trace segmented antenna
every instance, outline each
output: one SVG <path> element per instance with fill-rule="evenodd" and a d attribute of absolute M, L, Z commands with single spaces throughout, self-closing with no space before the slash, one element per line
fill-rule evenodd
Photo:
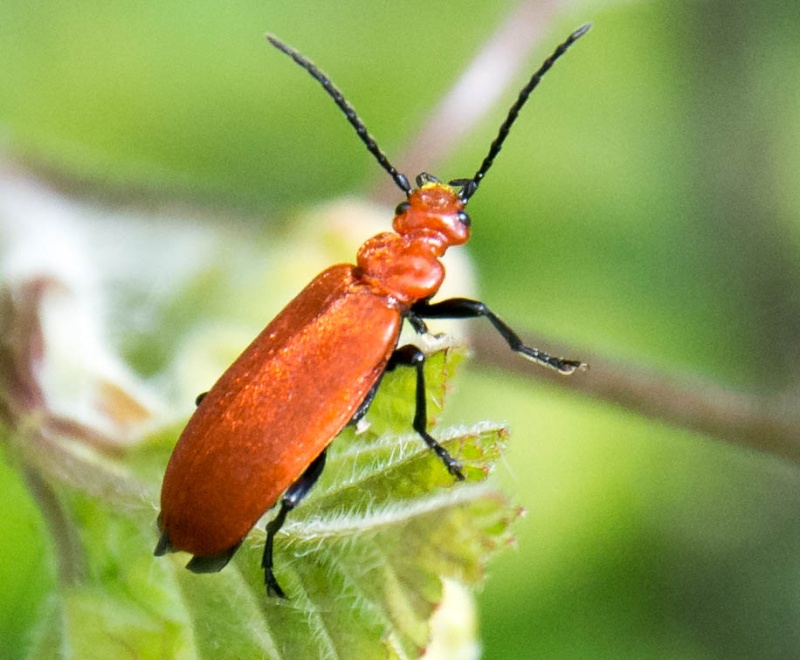
<path fill-rule="evenodd" d="M 489 151 L 472 179 L 458 179 L 450 182 L 450 185 L 461 186 L 460 196 L 465 204 L 476 191 L 481 181 L 492 165 L 510 131 L 511 127 L 517 118 L 520 111 L 544 75 L 575 41 L 585 34 L 590 28 L 591 24 L 586 24 L 575 31 L 560 45 L 532 76 L 526 85 L 522 88 L 516 101 L 512 106 L 495 139 L 491 145 Z"/>
<path fill-rule="evenodd" d="M 390 162 L 375 140 L 369 133 L 365 125 L 349 102 L 345 99 L 342 93 L 316 65 L 300 53 L 272 35 L 267 35 L 268 42 L 290 57 L 320 83 L 325 90 L 345 115 L 350 124 L 354 127 L 359 137 L 369 151 L 376 159 L 383 169 L 387 171 L 396 184 L 400 188 L 408 195 L 412 188 L 406 176 L 398 171 Z"/>

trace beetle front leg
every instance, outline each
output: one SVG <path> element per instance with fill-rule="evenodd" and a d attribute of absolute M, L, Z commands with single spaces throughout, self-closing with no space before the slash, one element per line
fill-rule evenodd
<path fill-rule="evenodd" d="M 541 365 L 554 369 L 563 374 L 571 374 L 577 370 L 589 368 L 587 364 L 578 360 L 555 357 L 537 349 L 526 345 L 517 334 L 482 302 L 464 298 L 454 298 L 431 304 L 424 300 L 412 306 L 412 314 L 417 317 L 431 319 L 459 319 L 483 317 L 487 318 L 513 351 Z"/>
<path fill-rule="evenodd" d="M 427 415 L 426 392 L 424 370 L 425 354 L 416 346 L 409 344 L 396 349 L 393 353 L 387 365 L 387 371 L 391 370 L 398 366 L 413 366 L 416 370 L 416 381 L 415 412 L 412 427 L 443 462 L 450 473 L 461 481 L 465 479 L 460 462 L 453 458 L 427 431 L 428 420 Z"/>
<path fill-rule="evenodd" d="M 303 473 L 286 491 L 281 501 L 281 506 L 278 513 L 266 526 L 266 540 L 262 560 L 262 567 L 264 571 L 264 578 L 268 595 L 275 595 L 281 598 L 286 598 L 285 594 L 276 579 L 273 569 L 273 555 L 274 537 L 283 525 L 288 513 L 292 510 L 306 497 L 321 475 L 325 465 L 326 451 L 323 451 L 306 469 Z"/>

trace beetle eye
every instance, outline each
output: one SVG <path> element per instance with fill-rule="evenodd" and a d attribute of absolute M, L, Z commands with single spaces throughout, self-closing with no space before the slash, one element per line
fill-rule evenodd
<path fill-rule="evenodd" d="M 471 224 L 471 219 L 466 212 L 461 211 L 457 213 L 458 220 L 465 226 L 469 227 Z"/>
<path fill-rule="evenodd" d="M 401 215 L 405 213 L 409 209 L 410 205 L 410 201 L 403 201 L 396 207 L 395 211 L 395 215 Z"/>

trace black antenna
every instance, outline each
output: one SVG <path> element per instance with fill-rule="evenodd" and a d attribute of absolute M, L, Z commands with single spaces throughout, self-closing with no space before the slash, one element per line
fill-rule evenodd
<path fill-rule="evenodd" d="M 590 28 L 592 24 L 586 24 L 575 31 L 560 45 L 532 76 L 526 85 L 522 88 L 516 101 L 512 106 L 495 139 L 491 145 L 489 151 L 472 179 L 459 179 L 449 182 L 454 186 L 461 186 L 460 198 L 466 203 L 476 191 L 481 181 L 492 165 L 510 131 L 511 127 L 517 118 L 520 111 L 544 75 L 575 41 L 585 34 Z"/>
<path fill-rule="evenodd" d="M 325 90 L 343 112 L 349 122 L 355 129 L 360 139 L 382 167 L 387 171 L 397 185 L 408 195 L 412 189 L 407 177 L 401 173 L 389 162 L 388 158 L 368 131 L 365 125 L 349 102 L 345 99 L 342 93 L 318 67 L 304 56 L 272 35 L 267 34 L 267 39 L 275 47 L 290 57 L 320 83 Z"/>

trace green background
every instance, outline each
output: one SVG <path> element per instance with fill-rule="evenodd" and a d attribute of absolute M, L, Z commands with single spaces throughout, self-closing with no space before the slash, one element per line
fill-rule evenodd
<path fill-rule="evenodd" d="M 591 20 L 595 27 L 546 78 L 470 207 L 474 233 L 470 248 L 482 298 L 527 336 L 556 336 L 583 357 L 606 356 L 672 373 L 695 374 L 732 388 L 767 396 L 798 392 L 800 248 L 800 11 L 793 1 L 573 2 L 550 20 L 530 70 L 576 26 Z M 346 194 L 363 194 L 384 176 L 319 89 L 264 43 L 263 32 L 271 31 L 308 54 L 340 84 L 389 155 L 399 153 L 428 111 L 514 3 L 491 1 L 427 2 L 33 3 L 4 0 L 0 32 L 0 137 L 6 154 L 84 192 L 136 204 L 174 200 L 235 211 L 277 230 L 299 209 Z M 515 432 L 500 477 L 529 514 L 517 525 L 518 549 L 496 558 L 479 599 L 485 658 L 661 657 L 668 658 L 793 657 L 800 654 L 800 474 L 795 466 L 548 386 L 471 365 L 446 413 L 449 422 L 507 419 Z M 53 581 L 42 525 L 13 468 L 3 465 L 0 490 L 5 514 L 0 559 L 0 633 L 4 652 L 13 658 Z M 500 106 L 448 158 L 437 173 L 445 179 L 470 175 L 482 157 L 504 112 Z M 137 356 L 135 333 L 120 327 L 115 334 L 142 374 L 155 375 L 161 362 Z M 251 299 L 246 314 L 261 314 Z"/>

